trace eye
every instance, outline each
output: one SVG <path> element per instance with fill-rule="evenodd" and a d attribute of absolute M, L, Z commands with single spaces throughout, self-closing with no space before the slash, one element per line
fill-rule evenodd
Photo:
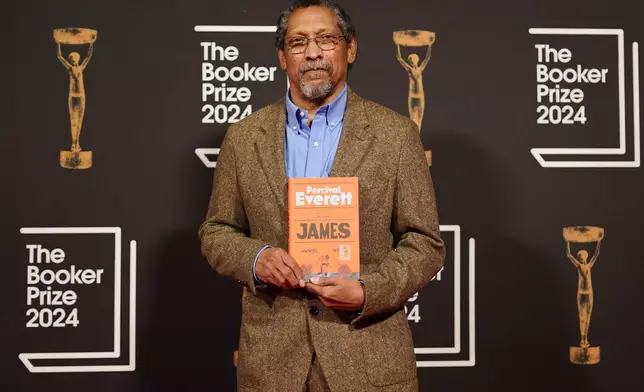
<path fill-rule="evenodd" d="M 305 43 L 306 39 L 302 37 L 298 37 L 290 40 L 289 39 L 289 44 L 290 46 L 294 46 L 301 45 Z"/>
<path fill-rule="evenodd" d="M 333 42 L 335 38 L 334 36 L 329 34 L 324 34 L 326 35 L 322 35 L 318 38 L 320 42 L 324 43 L 328 43 Z"/>

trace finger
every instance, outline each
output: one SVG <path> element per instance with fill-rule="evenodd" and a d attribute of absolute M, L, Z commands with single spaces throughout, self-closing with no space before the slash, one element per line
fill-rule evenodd
<path fill-rule="evenodd" d="M 279 268 L 282 273 L 287 279 L 289 283 L 294 288 L 301 286 L 301 279 L 297 276 L 297 272 L 299 269 L 299 267 L 295 261 L 284 251 L 279 252 L 279 259 L 276 264 Z"/>
<path fill-rule="evenodd" d="M 298 287 L 299 283 L 297 278 L 291 269 L 285 264 L 280 260 L 279 260 L 275 266 L 276 269 L 285 277 L 286 281 L 290 287 Z"/>
<path fill-rule="evenodd" d="M 270 282 L 277 286 L 284 288 L 286 288 L 286 279 L 283 275 L 275 266 L 271 264 L 269 267 L 270 272 L 269 281 Z"/>
<path fill-rule="evenodd" d="M 304 287 L 305 285 L 304 276 L 303 272 L 301 268 L 293 258 L 289 254 L 285 252 L 282 258 L 285 264 L 292 270 L 295 275 L 295 276 L 298 281 L 300 287 Z"/>
<path fill-rule="evenodd" d="M 306 289 L 310 291 L 322 298 L 326 296 L 326 288 L 325 286 L 321 286 L 309 283 L 306 283 Z"/>
<path fill-rule="evenodd" d="M 283 266 L 283 270 L 279 269 L 283 264 L 280 253 L 284 251 L 279 248 L 276 249 L 270 248 L 261 253 L 260 258 L 256 267 L 256 271 L 258 275 L 263 274 L 269 275 L 265 279 L 259 278 L 262 280 L 270 283 L 282 288 L 290 288 L 293 286 L 287 276 L 290 271 L 287 267 Z M 298 285 L 296 281 L 294 285 Z M 263 256 L 266 254 L 265 259 Z"/>

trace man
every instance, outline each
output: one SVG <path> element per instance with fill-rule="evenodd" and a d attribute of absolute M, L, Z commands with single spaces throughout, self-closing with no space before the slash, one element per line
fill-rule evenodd
<path fill-rule="evenodd" d="M 239 391 L 417 391 L 417 377 L 412 338 L 404 310 L 405 301 L 430 281 L 443 266 L 444 250 L 440 236 L 433 187 L 418 130 L 412 121 L 384 107 L 361 98 L 346 87 L 348 64 L 355 61 L 357 50 L 355 30 L 347 14 L 339 7 L 327 1 L 296 1 L 280 15 L 276 37 L 277 53 L 281 67 L 287 74 L 290 86 L 285 98 L 256 112 L 230 127 L 221 146 L 207 218 L 200 228 L 203 253 L 217 273 L 234 278 L 244 285 L 237 374 Z M 287 252 L 288 232 L 287 177 L 358 176 L 359 181 L 361 281 L 348 278 L 323 278 L 307 283 L 297 262 Z"/>

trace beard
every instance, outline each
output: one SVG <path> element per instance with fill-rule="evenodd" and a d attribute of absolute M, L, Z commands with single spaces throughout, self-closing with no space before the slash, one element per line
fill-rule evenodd
<path fill-rule="evenodd" d="M 302 95 L 307 99 L 311 101 L 316 101 L 323 100 L 330 96 L 332 92 L 332 84 L 330 76 L 332 74 L 333 68 L 331 64 L 320 59 L 304 63 L 303 63 L 299 70 L 299 85 Z M 304 75 L 307 71 L 311 71 L 319 73 L 327 73 L 330 77 L 324 81 L 323 78 L 306 81 L 304 79 Z"/>

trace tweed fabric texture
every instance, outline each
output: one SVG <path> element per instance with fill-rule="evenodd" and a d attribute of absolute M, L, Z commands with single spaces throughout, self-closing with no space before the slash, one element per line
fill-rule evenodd
<path fill-rule="evenodd" d="M 305 387 L 303 391 L 306 392 L 331 392 L 320 365 L 319 358 L 315 355 L 313 361 L 310 367 Z"/>
<path fill-rule="evenodd" d="M 284 160 L 285 103 L 283 99 L 259 110 L 229 128 L 221 146 L 207 215 L 199 230 L 203 254 L 217 273 L 237 280 L 243 285 L 242 308 L 237 375 L 239 391 L 301 392 L 308 375 L 314 350 L 331 391 L 417 391 L 417 376 L 412 337 L 403 307 L 407 299 L 427 284 L 443 266 L 445 254 L 441 237 L 433 185 L 417 127 L 411 120 L 385 107 L 362 98 L 349 89 L 343 130 L 330 176 L 359 176 L 361 277 L 364 281 L 366 297 L 362 314 L 325 308 L 316 296 L 303 289 L 284 290 L 271 285 L 265 288 L 255 287 L 252 273 L 252 264 L 257 251 L 266 244 L 287 249 L 288 237 L 287 182 Z M 311 307 L 318 307 L 319 313 L 310 312 Z"/>

